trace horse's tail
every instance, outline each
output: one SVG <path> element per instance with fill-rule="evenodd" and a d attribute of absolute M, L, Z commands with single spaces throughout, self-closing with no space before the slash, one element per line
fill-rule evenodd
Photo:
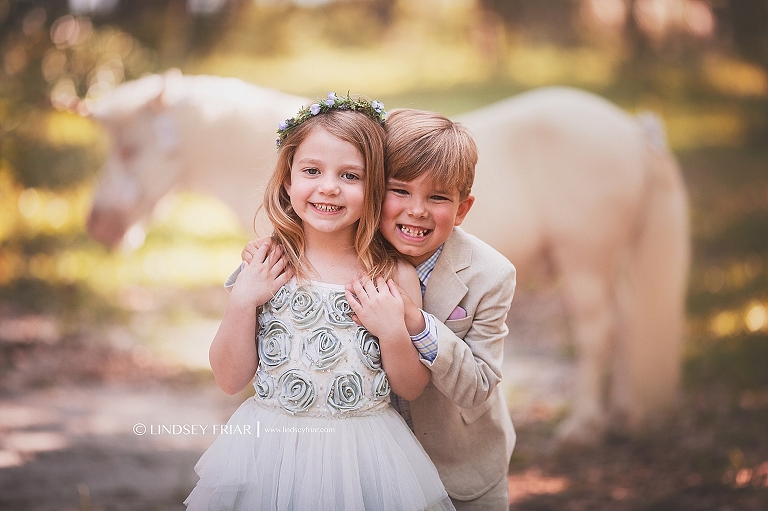
<path fill-rule="evenodd" d="M 616 408 L 622 411 L 628 428 L 636 430 L 655 421 L 675 406 L 679 394 L 685 317 L 685 301 L 690 260 L 690 244 L 687 194 L 677 161 L 667 146 L 662 121 L 652 114 L 641 114 L 638 119 L 644 136 L 647 155 L 647 185 L 644 205 L 639 223 L 635 248 L 629 257 L 621 302 L 625 341 L 621 347 L 623 363 L 619 371 L 626 371 L 618 377 L 624 385 L 614 386 L 619 395 L 614 395 Z"/>

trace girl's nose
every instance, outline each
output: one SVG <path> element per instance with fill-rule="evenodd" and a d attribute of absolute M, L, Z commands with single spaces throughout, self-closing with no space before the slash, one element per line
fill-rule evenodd
<path fill-rule="evenodd" d="M 318 186 L 318 191 L 323 194 L 328 195 L 335 195 L 339 193 L 339 186 L 336 180 L 331 177 L 328 177 L 320 182 Z"/>

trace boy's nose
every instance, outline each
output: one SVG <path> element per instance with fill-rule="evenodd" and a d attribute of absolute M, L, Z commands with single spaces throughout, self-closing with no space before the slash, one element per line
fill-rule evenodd
<path fill-rule="evenodd" d="M 423 204 L 419 203 L 411 206 L 410 212 L 411 215 L 417 218 L 423 218 L 427 216 L 427 209 Z"/>

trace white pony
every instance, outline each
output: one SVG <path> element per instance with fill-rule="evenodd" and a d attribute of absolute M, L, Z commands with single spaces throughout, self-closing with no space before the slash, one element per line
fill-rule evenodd
<path fill-rule="evenodd" d="M 276 163 L 276 125 L 308 102 L 303 98 L 248 84 L 233 78 L 181 76 L 176 70 L 160 75 L 150 75 L 119 86 L 107 97 L 90 107 L 90 113 L 106 130 L 112 145 L 108 161 L 100 172 L 88 224 L 88 232 L 96 240 L 112 248 L 120 243 L 129 229 L 145 221 L 159 201 L 174 189 L 182 189 L 218 197 L 232 208 L 249 232 L 253 232 L 255 212 L 260 204 L 264 186 Z"/>
<path fill-rule="evenodd" d="M 560 428 L 560 438 L 579 442 L 595 440 L 610 422 L 634 432 L 657 420 L 674 405 L 679 388 L 686 280 L 689 262 L 687 199 L 677 164 L 665 145 L 660 125 L 649 116 L 644 123 L 597 96 L 567 88 L 550 88 L 522 94 L 458 118 L 476 137 L 480 155 L 473 192 L 478 199 L 465 222 L 466 229 L 497 248 L 516 265 L 522 284 L 543 262 L 556 273 L 579 356 L 573 412 Z M 224 78 L 167 74 L 150 76 L 120 86 L 93 108 L 94 116 L 103 123 L 113 142 L 112 155 L 101 173 L 88 226 L 92 237 L 111 246 L 119 242 L 128 228 L 148 215 L 160 198 L 176 187 L 214 195 L 231 206 L 250 230 L 259 200 L 259 189 L 275 164 L 275 131 L 278 121 L 293 115 L 308 100 Z"/>
<path fill-rule="evenodd" d="M 690 258 L 687 195 L 676 160 L 666 146 L 661 121 L 649 114 L 634 118 L 600 97 L 573 89 L 547 88 L 525 93 L 463 116 L 460 120 L 474 133 L 480 156 L 473 192 L 478 197 L 463 227 L 505 254 L 516 266 L 522 283 L 541 264 L 558 279 L 557 286 L 563 299 L 577 350 L 577 372 L 573 412 L 559 430 L 560 438 L 578 441 L 594 441 L 609 423 L 634 431 L 660 420 L 675 404 L 679 388 L 687 280 Z"/>

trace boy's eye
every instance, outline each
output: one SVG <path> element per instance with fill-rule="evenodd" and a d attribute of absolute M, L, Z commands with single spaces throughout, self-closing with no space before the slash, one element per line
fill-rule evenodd
<path fill-rule="evenodd" d="M 447 201 L 449 200 L 447 197 L 438 195 L 435 195 L 431 196 L 432 200 L 439 201 Z"/>

